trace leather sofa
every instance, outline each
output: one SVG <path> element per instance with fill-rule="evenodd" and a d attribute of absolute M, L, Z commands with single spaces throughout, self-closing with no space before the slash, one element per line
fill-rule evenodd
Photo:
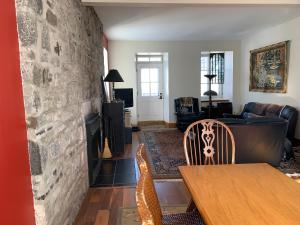
<path fill-rule="evenodd" d="M 278 118 L 252 118 L 242 119 L 223 118 L 217 119 L 228 125 L 232 132 L 234 136 L 236 145 L 236 163 L 268 163 L 275 167 L 279 166 L 281 161 L 283 157 L 284 149 L 284 145 L 288 124 L 286 120 Z"/>
<path fill-rule="evenodd" d="M 240 115 L 224 114 L 223 113 L 223 117 L 228 118 L 241 118 L 239 119 L 256 118 L 264 117 L 271 118 L 281 118 L 287 121 L 288 125 L 286 137 L 293 143 L 294 142 L 295 130 L 297 122 L 298 117 L 298 113 L 297 109 L 291 106 L 287 105 L 283 106 L 272 104 L 265 104 L 254 102 L 250 102 L 246 104 L 245 104 L 244 108 Z"/>
<path fill-rule="evenodd" d="M 177 117 L 176 126 L 177 128 L 183 132 L 184 132 L 189 125 L 194 122 L 198 120 L 200 120 L 204 118 L 204 113 L 200 111 L 199 110 L 199 103 L 197 98 L 189 97 L 181 97 L 183 98 L 179 98 L 175 99 L 175 113 Z M 185 99 L 186 100 L 190 101 L 190 104 L 184 104 Z"/>

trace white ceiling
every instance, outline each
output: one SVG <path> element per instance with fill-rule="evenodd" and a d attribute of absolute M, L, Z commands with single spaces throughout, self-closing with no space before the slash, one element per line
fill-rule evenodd
<path fill-rule="evenodd" d="M 276 25 L 300 16 L 300 5 L 276 5 L 266 5 L 260 6 L 256 5 L 222 6 L 207 6 L 157 6 L 147 7 L 109 6 L 95 7 L 97 13 L 104 25 L 104 31 L 109 40 L 157 41 L 202 40 L 237 40 L 241 39 L 255 31 L 259 31 L 268 27 Z"/>

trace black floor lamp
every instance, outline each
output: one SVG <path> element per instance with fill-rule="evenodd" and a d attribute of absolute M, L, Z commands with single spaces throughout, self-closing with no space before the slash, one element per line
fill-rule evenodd
<path fill-rule="evenodd" d="M 104 80 L 104 82 L 112 82 L 112 87 L 113 85 L 112 92 L 112 101 L 116 101 L 115 100 L 114 83 L 117 82 L 124 82 L 124 81 L 117 69 L 111 69 L 107 75 Z"/>
<path fill-rule="evenodd" d="M 212 101 L 212 96 L 217 96 L 218 94 L 218 93 L 212 90 L 211 89 L 211 85 L 212 79 L 216 77 L 218 75 L 209 74 L 207 75 L 203 75 L 209 79 L 209 90 L 204 93 L 204 95 L 209 96 L 209 100 L 208 113 L 208 117 L 211 118 Z"/>
<path fill-rule="evenodd" d="M 119 70 L 111 69 L 107 75 L 104 80 L 104 82 L 112 82 L 112 99 L 111 97 L 112 102 L 115 102 L 115 98 L 114 83 L 117 82 L 124 82 L 123 78 L 121 76 L 118 71 Z M 111 149 L 110 151 L 108 140 L 108 133 L 109 131 L 108 126 L 110 118 L 109 117 L 105 117 L 104 119 L 105 133 L 105 145 L 102 157 L 106 159 L 111 158 L 112 158 Z"/>

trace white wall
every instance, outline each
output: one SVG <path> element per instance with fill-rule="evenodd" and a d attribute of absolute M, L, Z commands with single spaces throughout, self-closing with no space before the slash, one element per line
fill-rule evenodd
<path fill-rule="evenodd" d="M 232 101 L 233 97 L 233 89 L 234 91 L 233 82 L 233 68 L 234 64 L 233 57 L 233 52 L 231 51 L 226 51 L 225 54 L 225 73 L 223 89 L 223 98 Z"/>
<path fill-rule="evenodd" d="M 163 74 L 164 78 L 163 83 L 164 89 L 163 87 L 164 97 L 164 121 L 169 122 L 170 122 L 169 101 L 170 103 L 169 97 L 170 99 L 169 92 L 169 58 L 168 53 L 163 53 Z"/>
<path fill-rule="evenodd" d="M 168 42 L 142 42 L 120 41 L 109 41 L 109 64 L 111 69 L 118 69 L 125 82 L 123 83 L 116 83 L 116 87 L 130 87 L 134 88 L 134 104 L 136 105 L 136 83 L 135 54 L 139 52 L 168 52 L 169 70 L 169 122 L 175 122 L 176 118 L 174 112 L 174 99 L 178 97 L 191 96 L 199 98 L 200 94 L 200 63 L 201 51 L 233 51 L 234 57 L 234 88 L 239 81 L 240 63 L 240 41 L 212 41 Z M 136 106 L 132 109 L 132 122 L 137 123 L 136 111 Z M 238 95 L 234 89 L 233 97 L 234 95 L 233 102 Z"/>
<path fill-rule="evenodd" d="M 242 53 L 240 85 L 239 97 L 240 95 L 239 107 L 250 101 L 255 101 L 265 103 L 271 103 L 283 105 L 287 104 L 295 107 L 300 110 L 300 61 L 300 16 L 298 18 L 265 30 L 250 36 L 246 39 L 242 41 Z M 249 84 L 250 68 L 249 64 L 250 60 L 250 50 L 266 46 L 272 44 L 287 40 L 291 40 L 290 46 L 288 78 L 287 83 L 287 94 L 271 93 L 249 92 Z M 299 118 L 297 127 L 296 136 L 300 139 L 300 120 Z"/>

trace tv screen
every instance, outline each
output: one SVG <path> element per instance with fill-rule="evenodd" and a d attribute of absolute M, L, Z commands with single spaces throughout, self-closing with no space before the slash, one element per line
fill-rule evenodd
<path fill-rule="evenodd" d="M 131 88 L 117 88 L 119 89 L 114 89 L 115 93 L 115 96 L 116 100 L 123 100 L 125 105 L 123 106 L 126 108 L 133 107 L 133 89 Z"/>

